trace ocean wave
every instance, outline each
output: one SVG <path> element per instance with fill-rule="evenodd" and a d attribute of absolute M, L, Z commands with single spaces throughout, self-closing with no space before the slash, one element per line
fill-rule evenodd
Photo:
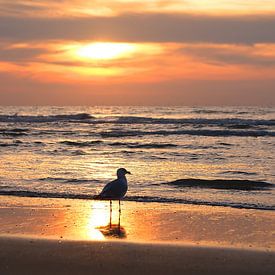
<path fill-rule="evenodd" d="M 106 144 L 112 147 L 117 147 L 136 148 L 143 148 L 148 149 L 153 148 L 157 148 L 161 149 L 162 148 L 166 148 L 177 147 L 178 145 L 170 143 L 145 143 L 143 144 L 139 143 L 123 142 L 110 142 Z M 70 146 L 83 147 L 87 147 L 95 145 L 105 143 L 101 140 L 85 141 L 75 141 L 65 140 L 67 141 L 62 141 L 58 143 Z"/>
<path fill-rule="evenodd" d="M 208 109 L 195 109 L 191 111 L 191 113 L 204 114 L 229 114 L 236 115 L 234 114 L 243 115 L 251 114 L 251 113 L 259 115 L 264 114 L 273 113 L 273 110 L 264 109 L 260 110 L 238 110 L 234 108 L 230 110 L 216 109 L 210 109 L 206 108 Z"/>
<path fill-rule="evenodd" d="M 43 150 L 43 152 L 41 153 L 48 155 L 56 156 L 57 155 L 74 156 L 81 156 L 88 155 L 89 153 L 83 150 L 77 149 L 79 150 L 62 149 L 55 149 L 53 150 Z"/>
<path fill-rule="evenodd" d="M 186 187 L 205 188 L 216 189 L 237 190 L 242 190 L 246 191 L 255 190 L 265 190 L 269 189 L 274 188 L 274 185 L 271 183 L 259 181 L 245 180 L 228 180 L 218 179 L 214 180 L 194 179 L 180 179 L 175 181 L 163 183 L 164 184 L 171 185 L 177 187 Z"/>
<path fill-rule="evenodd" d="M 223 146 L 227 147 L 231 147 L 233 144 L 223 142 L 221 142 L 219 143 L 217 144 Z"/>
<path fill-rule="evenodd" d="M 172 118 L 160 118 L 142 117 L 128 116 L 124 116 L 116 119 L 116 123 L 123 124 L 175 124 L 204 125 L 227 126 L 234 126 L 238 125 L 239 127 L 243 126 L 247 127 L 258 126 L 275 126 L 275 119 L 250 119 L 228 118 L 219 119 L 197 118 L 184 118 L 180 119 Z"/>
<path fill-rule="evenodd" d="M 14 123 L 18 122 L 37 123 L 53 122 L 64 121 L 76 121 L 89 120 L 95 118 L 89 114 L 85 113 L 79 113 L 77 114 L 64 115 L 60 115 L 38 116 L 18 115 L 17 114 L 13 115 L 0 115 L 0 122 L 14 122 Z"/>
<path fill-rule="evenodd" d="M 0 143 L 0 147 L 9 147 L 18 146 L 23 143 L 23 142 L 19 140 L 15 140 L 12 142 L 3 142 L 5 143 L 1 142 Z"/>
<path fill-rule="evenodd" d="M 132 196 L 130 197 L 125 197 L 127 198 L 125 200 L 129 201 L 148 202 L 169 203 L 176 203 L 187 204 L 196 205 L 215 206 L 228 207 L 242 209 L 248 209 L 267 210 L 275 210 L 275 205 L 269 205 L 244 203 L 224 202 L 214 202 L 199 200 L 184 199 L 176 198 L 164 198 L 160 197 L 144 196 Z"/>
<path fill-rule="evenodd" d="M 224 110 L 220 110 L 206 109 L 195 109 L 191 111 L 192 113 L 203 114 L 234 114 L 232 110 L 227 110 L 229 111 Z M 239 115 L 239 112 L 238 113 Z"/>
<path fill-rule="evenodd" d="M 57 122 L 61 121 L 74 122 L 86 123 L 91 124 L 157 124 L 165 124 L 188 125 L 203 125 L 224 127 L 231 128 L 245 129 L 254 128 L 257 126 L 275 126 L 275 119 L 253 119 L 231 118 L 159 118 L 153 117 L 131 116 L 122 116 L 116 117 L 112 116 L 108 116 L 100 118 L 95 117 L 87 113 L 78 113 L 76 114 L 70 114 L 50 115 L 46 116 L 40 115 L 34 116 L 36 115 L 0 115 L 0 122 L 4 122 L 8 123 L 10 122 L 17 123 L 15 122 L 36 123 Z"/>
<path fill-rule="evenodd" d="M 0 147 L 15 147 L 19 145 L 20 144 L 14 143 L 0 143 Z"/>
<path fill-rule="evenodd" d="M 88 184 L 101 182 L 99 180 L 91 179 L 83 179 L 69 178 L 53 177 L 47 177 L 45 178 L 41 178 L 37 180 L 40 181 L 52 182 L 63 183 L 68 183 L 75 184 L 80 183 L 84 184 L 86 183 Z"/>
<path fill-rule="evenodd" d="M 253 172 L 237 171 L 225 171 L 220 173 L 221 174 L 228 174 L 243 175 L 250 175 L 250 176 L 252 175 L 253 176 L 258 174 Z"/>
<path fill-rule="evenodd" d="M 1 128 L 0 131 L 1 132 L 9 131 L 12 132 L 18 133 L 30 131 L 29 130 L 25 128 L 21 129 L 23 128 L 13 128 L 9 129 L 3 128 L 5 129 Z"/>
<path fill-rule="evenodd" d="M 15 128 L 13 129 L 0 129 L 0 135 L 5 136 L 15 136 L 13 137 L 20 136 L 24 136 L 29 134 L 27 132 L 30 130 L 26 129 Z"/>
<path fill-rule="evenodd" d="M 167 131 L 163 130 L 155 131 L 142 131 L 134 130 L 132 131 L 111 131 L 101 132 L 100 135 L 107 138 L 110 137 L 129 137 L 134 136 L 157 135 L 161 135 L 165 136 L 174 135 L 181 135 L 204 136 L 222 136 L 224 137 L 229 136 L 250 137 L 273 136 L 275 136 L 275 132 L 273 131 L 246 131 L 238 130 L 240 131 L 234 130 L 185 130 Z"/>
<path fill-rule="evenodd" d="M 101 143 L 103 142 L 99 140 L 87 141 L 73 141 L 65 140 L 67 141 L 62 141 L 59 143 L 69 146 L 86 147 L 93 146 L 91 145 L 96 145 Z"/>
<path fill-rule="evenodd" d="M 128 196 L 123 199 L 126 201 L 144 202 L 151 203 L 153 202 L 158 203 L 176 203 L 192 205 L 214 206 L 227 207 L 242 209 L 247 209 L 268 210 L 275 210 L 275 205 L 268 205 L 249 203 L 220 202 L 213 202 L 200 200 L 196 200 L 176 198 L 168 198 L 149 196 Z M 63 193 L 40 192 L 20 190 L 17 191 L 13 190 L 0 190 L 0 195 L 5 196 L 31 197 L 46 198 L 54 198 L 77 199 L 81 199 L 90 200 L 97 199 L 96 195 L 79 194 Z"/>
<path fill-rule="evenodd" d="M 164 148 L 168 148 L 177 147 L 178 145 L 170 143 L 147 143 L 143 144 L 137 143 L 117 142 L 113 142 L 108 144 L 111 146 L 116 146 L 120 147 L 135 148 L 139 149 L 140 148 L 149 149 L 153 149 L 157 148 L 161 149 Z"/>

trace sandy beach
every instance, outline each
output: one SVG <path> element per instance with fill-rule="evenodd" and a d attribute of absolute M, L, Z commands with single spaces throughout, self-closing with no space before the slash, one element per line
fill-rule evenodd
<path fill-rule="evenodd" d="M 270 252 L 218 248 L 195 246 L 139 243 L 119 242 L 100 242 L 78 241 L 68 241 L 60 242 L 56 240 L 46 240 L 11 238 L 0 238 L 0 244 L 1 248 L 0 253 L 1 265 L 0 270 L 1 274 L 94 274 L 274 274 L 274 253 Z"/>
<path fill-rule="evenodd" d="M 0 218 L 1 223 L 0 236 L 0 258 L 1 264 L 0 273 L 4 274 L 67 274 L 176 274 L 274 274 L 275 247 L 274 232 L 275 217 L 272 211 L 245 210 L 220 207 L 194 206 L 173 204 L 173 209 L 170 204 L 151 203 L 123 202 L 121 218 L 115 206 L 113 212 L 112 220 L 110 225 L 109 204 L 104 201 L 8 197 L 1 197 Z"/>

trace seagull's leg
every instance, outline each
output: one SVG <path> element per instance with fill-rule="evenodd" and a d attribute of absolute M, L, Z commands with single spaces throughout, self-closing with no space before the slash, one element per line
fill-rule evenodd
<path fill-rule="evenodd" d="M 119 217 L 121 213 L 121 201 L 119 199 Z"/>
<path fill-rule="evenodd" d="M 119 216 L 118 225 L 119 233 L 120 231 L 120 226 L 121 216 L 121 212 L 119 212 Z"/>
<path fill-rule="evenodd" d="M 111 228 L 112 225 L 112 200 L 110 200 L 110 221 L 109 224 Z"/>

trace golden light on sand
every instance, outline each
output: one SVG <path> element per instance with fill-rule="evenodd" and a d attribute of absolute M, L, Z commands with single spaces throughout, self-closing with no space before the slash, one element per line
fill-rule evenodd
<path fill-rule="evenodd" d="M 94 241 L 99 240 L 97 241 L 103 240 L 105 239 L 104 235 L 100 232 L 100 230 L 92 228 L 87 230 L 87 235 L 88 239 L 92 240 L 96 240 Z"/>
<path fill-rule="evenodd" d="M 95 201 L 92 206 L 92 210 L 90 214 L 88 225 L 88 227 L 96 227 L 105 225 L 109 223 L 109 218 L 110 220 L 109 213 L 109 206 L 108 201 Z"/>
<path fill-rule="evenodd" d="M 80 47 L 76 49 L 76 55 L 82 58 L 93 59 L 114 59 L 124 57 L 129 55 L 135 51 L 136 50 L 136 46 L 132 44 L 124 43 L 99 42 L 95 42 L 87 45 L 81 46 Z"/>
<path fill-rule="evenodd" d="M 85 234 L 89 239 L 94 240 L 104 240 L 105 238 L 104 236 L 97 227 L 102 226 L 108 225 L 109 221 L 110 218 L 108 209 L 106 208 L 106 204 L 105 202 L 97 201 L 92 206 L 92 208 L 88 216 L 86 227 Z"/>

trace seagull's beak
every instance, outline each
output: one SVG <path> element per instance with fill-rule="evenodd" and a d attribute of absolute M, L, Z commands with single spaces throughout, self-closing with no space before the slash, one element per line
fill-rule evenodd
<path fill-rule="evenodd" d="M 128 174 L 132 175 L 131 172 L 127 171 L 127 175 Z"/>

